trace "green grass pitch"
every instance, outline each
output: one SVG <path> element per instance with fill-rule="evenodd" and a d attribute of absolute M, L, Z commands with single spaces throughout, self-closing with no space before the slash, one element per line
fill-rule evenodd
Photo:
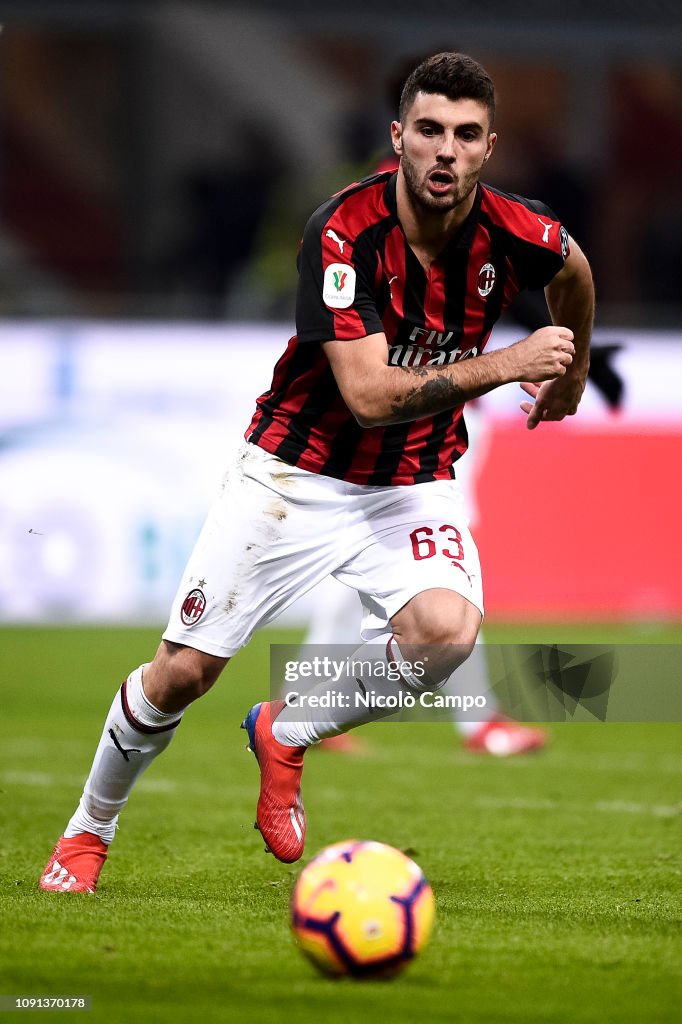
<path fill-rule="evenodd" d="M 93 1008 L 83 1019 L 94 1022 L 297 1022 L 493 1022 L 673 1022 L 682 1007 L 680 922 L 679 803 L 682 725 L 553 724 L 549 749 L 533 757 L 505 760 L 465 755 L 448 723 L 377 724 L 360 731 L 368 746 L 357 758 L 317 750 L 308 755 L 303 790 L 309 822 L 307 858 L 329 843 L 352 837 L 376 839 L 410 851 L 433 883 L 438 917 L 430 945 L 404 975 L 393 982 L 332 982 L 317 976 L 294 947 L 288 929 L 288 897 L 298 870 L 267 857 L 253 825 L 258 773 L 238 724 L 250 705 L 267 694 L 268 643 L 296 640 L 290 631 L 263 633 L 235 660 L 217 686 L 189 711 L 172 745 L 142 778 L 126 809 L 96 896 L 55 897 L 37 890 L 38 875 L 76 802 L 114 689 L 129 670 L 154 654 L 157 630 L 6 628 L 0 632 L 0 822 L 0 995 L 91 995 Z M 524 639 L 518 632 L 489 629 L 489 640 Z M 681 630 L 642 638 L 680 643 Z"/>

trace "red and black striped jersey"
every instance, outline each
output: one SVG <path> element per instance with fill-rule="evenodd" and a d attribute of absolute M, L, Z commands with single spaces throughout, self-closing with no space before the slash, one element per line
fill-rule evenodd
<path fill-rule="evenodd" d="M 292 465 L 352 482 L 376 486 L 403 485 L 454 477 L 454 463 L 467 449 L 467 434 L 461 407 L 403 424 L 361 428 L 342 399 L 321 342 L 354 339 L 383 332 L 387 338 L 389 364 L 444 366 L 482 353 L 497 320 L 522 288 L 543 288 L 562 267 L 568 252 L 568 235 L 551 211 L 543 204 L 479 184 L 470 214 L 427 272 L 409 246 L 396 213 L 396 173 L 383 172 L 353 184 L 323 204 L 308 221 L 298 254 L 299 281 L 296 310 L 296 332 L 276 365 L 270 389 L 261 396 L 245 437 Z"/>

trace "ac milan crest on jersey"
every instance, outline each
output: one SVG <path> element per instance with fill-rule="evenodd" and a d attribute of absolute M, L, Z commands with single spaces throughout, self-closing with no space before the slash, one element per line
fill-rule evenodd
<path fill-rule="evenodd" d="M 480 296 L 485 297 L 489 295 L 492 291 L 495 283 L 496 273 L 494 265 L 487 261 L 481 268 L 478 275 L 477 289 Z"/>
<path fill-rule="evenodd" d="M 189 592 L 185 598 L 181 607 L 180 616 L 183 623 L 187 626 L 191 626 L 197 623 L 205 611 L 206 605 L 206 597 L 201 589 L 195 588 Z"/>

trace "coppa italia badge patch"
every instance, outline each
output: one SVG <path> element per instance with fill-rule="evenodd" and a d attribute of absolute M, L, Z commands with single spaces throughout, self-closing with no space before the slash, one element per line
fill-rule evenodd
<path fill-rule="evenodd" d="M 343 309 L 351 306 L 355 297 L 356 273 L 353 267 L 348 264 L 332 263 L 325 270 L 323 286 L 323 299 L 326 306 L 332 309 Z"/>
<path fill-rule="evenodd" d="M 206 606 L 206 597 L 201 589 L 195 588 L 189 592 L 185 598 L 181 607 L 180 614 L 181 619 L 184 625 L 191 626 L 197 623 L 204 613 Z"/>

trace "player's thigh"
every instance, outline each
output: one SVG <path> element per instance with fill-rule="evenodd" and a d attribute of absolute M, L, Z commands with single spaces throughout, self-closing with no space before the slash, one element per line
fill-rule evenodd
<path fill-rule="evenodd" d="M 440 641 L 457 637 L 464 643 L 472 643 L 483 614 L 483 600 L 480 563 L 475 543 L 471 535 L 461 493 L 453 480 L 387 490 L 374 504 L 367 516 L 368 534 L 366 546 L 346 562 L 336 574 L 342 581 L 356 587 L 364 604 L 363 637 L 369 639 L 389 629 L 394 621 L 412 636 L 418 626 L 432 639 Z M 402 618 L 395 619 L 404 608 Z"/>

